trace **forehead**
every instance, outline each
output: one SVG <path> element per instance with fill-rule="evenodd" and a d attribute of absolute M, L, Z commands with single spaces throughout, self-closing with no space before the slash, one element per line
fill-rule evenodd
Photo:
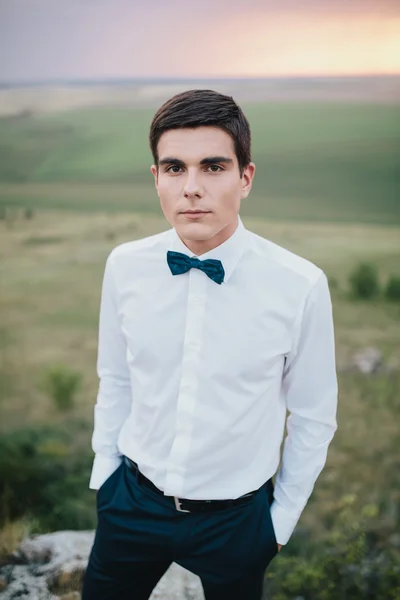
<path fill-rule="evenodd" d="M 158 143 L 158 151 L 159 159 L 166 157 L 172 157 L 187 161 L 197 161 L 209 156 L 223 156 L 231 158 L 235 161 L 235 153 L 233 140 L 227 132 L 217 127 L 206 126 L 195 128 L 186 128 L 169 130 L 162 134 Z"/>

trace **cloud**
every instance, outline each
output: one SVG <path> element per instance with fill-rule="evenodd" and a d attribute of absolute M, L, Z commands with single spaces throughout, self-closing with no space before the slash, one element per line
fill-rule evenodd
<path fill-rule="evenodd" d="M 400 70 L 400 50 L 396 38 L 400 30 L 400 3 L 389 0 L 338 0 L 330 2 L 322 0 L 242 0 L 204 0 L 200 3 L 191 3 L 186 0 L 153 0 L 149 3 L 131 0 L 0 0 L 0 80 L 148 76 L 258 75 L 300 73 L 391 72 Z"/>

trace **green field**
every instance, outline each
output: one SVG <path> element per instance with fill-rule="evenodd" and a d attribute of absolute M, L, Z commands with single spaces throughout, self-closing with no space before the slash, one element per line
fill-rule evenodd
<path fill-rule="evenodd" d="M 315 262 L 324 269 L 330 281 L 334 312 L 339 388 L 338 430 L 330 447 L 327 464 L 300 519 L 298 531 L 270 571 L 274 600 L 321 600 L 398 600 L 400 591 L 400 550 L 397 533 L 400 527 L 400 464 L 399 439 L 400 395 L 400 304 L 381 295 L 374 300 L 356 300 L 349 295 L 349 275 L 355 266 L 365 261 L 377 266 L 382 289 L 391 275 L 400 276 L 400 230 L 397 159 L 400 124 L 394 106 L 306 105 L 283 104 L 246 106 L 254 133 L 254 159 L 257 165 L 256 187 L 242 206 L 241 216 L 247 228 Z M 0 562 L 27 526 L 32 531 L 95 527 L 95 496 L 88 488 L 92 456 L 90 444 L 98 383 L 96 371 L 98 317 L 102 277 L 107 255 L 115 245 L 169 228 L 161 212 L 148 167 L 151 161 L 146 141 L 151 112 L 106 109 L 0 120 L 0 410 Z M 42 386 L 43 376 L 60 365 L 83 378 L 70 410 L 61 411 Z M 372 375 L 363 375 L 351 367 L 354 354 L 371 346 L 382 351 L 384 370 Z M 364 579 L 375 586 L 361 594 Z M 22 209 L 34 208 L 30 216 Z"/>
<path fill-rule="evenodd" d="M 258 167 L 251 197 L 243 204 L 242 215 L 252 217 L 314 221 L 400 223 L 400 171 L 398 167 L 400 151 L 400 123 L 398 107 L 389 105 L 325 104 L 255 104 L 243 106 L 253 130 L 253 159 Z M 107 109 L 74 110 L 67 113 L 3 118 L 0 123 L 0 205 L 12 205 L 84 210 L 130 210 L 159 214 L 159 207 L 149 170 L 151 159 L 148 143 L 148 131 L 153 111 L 134 109 Z"/>

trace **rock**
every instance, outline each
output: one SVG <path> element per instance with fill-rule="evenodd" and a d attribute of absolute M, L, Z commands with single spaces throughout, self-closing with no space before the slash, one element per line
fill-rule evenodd
<path fill-rule="evenodd" d="M 174 562 L 158 583 L 149 600 L 204 600 L 204 595 L 200 580 L 197 576 L 178 565 Z"/>
<path fill-rule="evenodd" d="M 94 538 L 94 531 L 75 532 L 70 530 L 41 535 L 26 539 L 21 543 L 17 551 L 18 563 L 1 568 L 0 572 L 5 584 L 5 590 L 1 596 L 2 600 L 12 600 L 22 597 L 26 600 L 79 600 L 83 577 Z M 186 570 L 177 564 L 173 564 L 160 580 L 153 591 L 150 600 L 205 600 L 200 580 L 197 576 Z"/>
<path fill-rule="evenodd" d="M 37 577 L 29 571 L 29 567 L 22 565 L 15 565 L 12 570 L 9 582 L 5 590 L 1 596 L 2 600 L 15 600 L 21 598 L 25 600 L 58 600 L 57 596 L 54 596 L 49 590 L 46 579 L 42 577 Z"/>
<path fill-rule="evenodd" d="M 80 590 L 83 577 L 94 538 L 94 532 L 90 531 L 77 532 L 71 531 L 62 531 L 43 535 L 24 540 L 19 547 L 19 553 L 30 566 L 31 571 L 38 577 L 44 577 L 50 589 L 61 593 Z"/>
<path fill-rule="evenodd" d="M 382 366 L 382 355 L 381 351 L 375 348 L 370 347 L 356 354 L 353 358 L 353 366 L 361 372 L 365 374 L 369 374 L 378 372 Z"/>
<path fill-rule="evenodd" d="M 399 369 L 399 361 L 394 357 L 389 358 L 386 362 L 383 362 L 383 357 L 381 352 L 379 349 L 372 347 L 368 347 L 356 353 L 353 357 L 349 359 L 343 356 L 337 356 L 336 363 L 337 372 L 346 372 L 357 371 L 367 375 L 370 374 L 376 374 L 391 375 L 396 373 Z"/>
<path fill-rule="evenodd" d="M 48 565 L 52 563 L 61 564 L 69 563 L 72 561 L 82 561 L 86 562 L 94 540 L 94 531 L 62 531 L 37 536 L 23 540 L 18 549 L 20 554 L 24 557 L 27 562 L 32 563 L 44 564 Z"/>

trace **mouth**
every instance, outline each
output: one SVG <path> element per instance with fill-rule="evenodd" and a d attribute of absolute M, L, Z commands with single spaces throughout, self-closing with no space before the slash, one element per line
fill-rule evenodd
<path fill-rule="evenodd" d="M 186 219 L 191 220 L 199 220 L 211 213 L 209 212 L 211 211 L 189 211 L 181 213 Z"/>
<path fill-rule="evenodd" d="M 182 214 L 190 214 L 205 213 L 212 212 L 210 211 L 209 211 L 201 209 L 188 209 L 190 210 L 182 211 L 181 210 Z"/>
<path fill-rule="evenodd" d="M 212 212 L 210 211 L 194 210 L 196 211 L 185 211 L 180 213 L 184 215 L 185 216 L 191 218 L 197 218 L 207 214 L 209 214 Z"/>

